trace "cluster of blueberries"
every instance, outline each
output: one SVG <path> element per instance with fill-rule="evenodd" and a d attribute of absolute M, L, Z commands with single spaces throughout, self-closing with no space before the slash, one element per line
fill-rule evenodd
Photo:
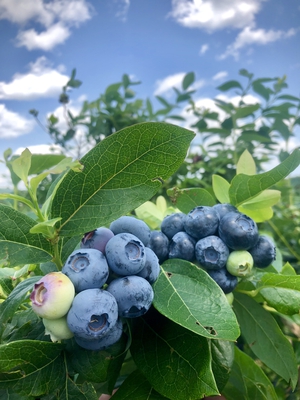
<path fill-rule="evenodd" d="M 211 278 L 217 282 L 225 294 L 232 293 L 238 282 L 238 277 L 245 277 L 251 275 L 253 266 L 260 268 L 264 268 L 270 265 L 276 258 L 276 249 L 274 244 L 268 236 L 259 234 L 257 225 L 253 219 L 237 210 L 232 204 L 217 204 L 211 207 L 207 206 L 197 206 L 188 213 L 174 213 L 164 218 L 160 230 L 152 230 L 149 246 L 155 253 L 161 263 L 168 259 L 178 258 L 193 262 L 207 271 Z"/>
<path fill-rule="evenodd" d="M 85 234 L 80 244 L 80 248 L 71 253 L 63 266 L 62 271 L 73 283 L 76 294 L 67 315 L 67 324 L 78 345 L 88 350 L 102 350 L 117 342 L 121 337 L 123 330 L 123 318 L 136 318 L 147 312 L 152 303 L 154 295 L 152 285 L 158 277 L 160 270 L 159 259 L 149 246 L 151 230 L 146 223 L 131 216 L 124 216 L 112 222 L 109 228 L 101 227 Z"/>
<path fill-rule="evenodd" d="M 122 336 L 124 319 L 139 317 L 148 311 L 152 303 L 154 295 L 152 284 L 159 278 L 160 266 L 165 260 L 177 258 L 192 262 L 206 270 L 226 294 L 232 293 L 240 277 L 250 276 L 252 267 L 264 268 L 270 265 L 276 258 L 276 249 L 271 239 L 267 236 L 259 234 L 256 223 L 248 216 L 239 212 L 235 207 L 229 204 L 218 204 L 214 206 L 197 206 L 188 213 L 177 212 L 165 217 L 161 224 L 160 230 L 151 230 L 145 222 L 132 216 L 123 216 L 112 222 L 108 228 L 101 227 L 84 235 L 80 243 L 80 248 L 73 251 L 66 260 L 61 272 L 49 274 L 36 284 L 31 296 L 34 310 L 42 316 L 47 331 L 53 332 L 55 324 L 53 310 L 63 289 L 59 289 L 64 279 L 68 281 L 64 286 L 69 292 L 65 310 L 60 310 L 68 333 L 59 334 L 61 338 L 74 337 L 78 345 L 89 350 L 102 350 L 117 342 Z"/>

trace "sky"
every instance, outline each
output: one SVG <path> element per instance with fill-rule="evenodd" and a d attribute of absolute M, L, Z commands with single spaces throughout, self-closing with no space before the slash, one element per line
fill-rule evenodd
<path fill-rule="evenodd" d="M 141 82 L 135 89 L 139 97 L 155 99 L 155 95 L 171 96 L 173 86 L 179 87 L 185 73 L 194 71 L 196 75 L 197 100 L 207 102 L 218 94 L 216 87 L 230 79 L 244 80 L 237 74 L 241 68 L 245 68 L 257 77 L 280 77 L 287 75 L 288 93 L 298 97 L 300 93 L 300 2 L 296 0 L 203 0 L 0 0 L 0 160 L 6 148 L 11 148 L 14 153 L 19 153 L 26 146 L 33 152 L 48 151 L 48 145 L 52 143 L 48 134 L 40 127 L 29 113 L 29 109 L 38 109 L 40 121 L 44 124 L 51 113 L 61 117 L 63 111 L 58 101 L 62 87 L 68 80 L 74 67 L 77 72 L 76 77 L 82 81 L 81 87 L 72 92 L 70 106 L 76 113 L 84 100 L 94 101 L 108 85 L 120 81 L 124 73 Z M 300 145 L 300 134 L 293 142 L 293 146 Z M 5 178 L 0 178 L 0 187 L 7 185 Z M 4 171 L 1 163 L 0 174 Z"/>

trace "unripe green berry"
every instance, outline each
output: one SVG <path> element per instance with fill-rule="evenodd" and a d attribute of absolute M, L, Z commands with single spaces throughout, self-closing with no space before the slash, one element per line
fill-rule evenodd
<path fill-rule="evenodd" d="M 240 277 L 246 277 L 251 275 L 253 266 L 253 259 L 251 255 L 248 251 L 244 250 L 237 250 L 231 252 L 227 260 L 226 267 L 229 273 L 235 276 Z"/>
<path fill-rule="evenodd" d="M 66 316 L 64 316 L 58 319 L 49 319 L 43 318 L 43 323 L 45 327 L 45 334 L 50 336 L 52 342 L 56 342 L 60 341 L 64 339 L 69 339 L 73 337 L 74 336 L 73 332 L 71 332 L 67 324 Z"/>
<path fill-rule="evenodd" d="M 225 295 L 229 304 L 230 305 L 232 306 L 234 299 L 234 295 L 231 291 L 230 293 L 228 293 Z"/>

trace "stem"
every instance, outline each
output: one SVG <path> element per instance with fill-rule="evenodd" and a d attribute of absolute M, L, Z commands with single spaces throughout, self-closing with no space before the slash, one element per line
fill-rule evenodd
<path fill-rule="evenodd" d="M 18 203 L 17 199 L 14 199 L 13 204 L 14 209 L 17 210 L 18 210 Z M 14 194 L 17 195 L 18 195 L 18 190 L 17 185 L 14 185 Z"/>
<path fill-rule="evenodd" d="M 53 245 L 53 253 L 54 255 L 52 261 L 55 263 L 59 270 L 63 269 L 62 268 L 62 263 L 59 250 L 58 241 L 57 239 L 56 241 Z"/>
<path fill-rule="evenodd" d="M 279 238 L 289 251 L 299 262 L 300 260 L 300 255 L 297 254 L 293 249 L 285 238 L 280 232 L 279 230 L 274 223 L 270 220 L 267 221 L 267 222 L 278 236 Z"/>

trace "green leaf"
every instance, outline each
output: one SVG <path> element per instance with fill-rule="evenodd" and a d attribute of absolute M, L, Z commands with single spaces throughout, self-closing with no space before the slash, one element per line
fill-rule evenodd
<path fill-rule="evenodd" d="M 246 295 L 239 293 L 235 293 L 235 299 L 233 304 L 241 329 L 242 335 L 254 354 L 267 366 L 284 379 L 288 384 L 289 382 L 294 390 L 298 380 L 298 373 L 296 359 L 291 344 L 280 329 L 272 315 L 253 299 Z"/>
<path fill-rule="evenodd" d="M 194 72 L 190 72 L 186 74 L 183 79 L 182 84 L 182 89 L 185 90 L 193 83 L 194 83 L 195 79 L 195 74 Z"/>
<path fill-rule="evenodd" d="M 173 125 L 162 123 L 142 123 L 124 129 L 106 138 L 88 153 L 81 161 L 85 168 L 80 174 L 70 171 L 66 173 L 56 192 L 52 203 L 51 218 L 63 217 L 59 229 L 62 236 L 74 236 L 94 229 L 102 225 L 106 225 L 113 220 L 129 212 L 151 198 L 161 186 L 162 181 L 166 179 L 176 171 L 182 163 L 186 155 L 190 142 L 195 134 L 185 129 Z"/>
<path fill-rule="evenodd" d="M 211 340 L 210 343 L 211 347 L 212 361 L 212 368 L 214 376 L 216 380 L 219 391 L 222 391 L 228 380 L 233 363 L 234 359 L 234 346 L 233 342 L 226 341 L 220 340 Z"/>
<path fill-rule="evenodd" d="M 236 88 L 243 90 L 243 88 L 241 84 L 238 81 L 234 80 L 230 80 L 221 85 L 217 87 L 218 90 L 223 91 L 227 91 L 231 89 Z"/>
<path fill-rule="evenodd" d="M 36 210 L 33 204 L 30 200 L 25 198 L 25 197 L 18 195 L 7 193 L 1 193 L 0 195 L 0 199 L 10 199 L 15 200 L 19 202 L 21 202 L 27 205 L 32 211 L 36 212 Z"/>
<path fill-rule="evenodd" d="M 258 80 L 252 82 L 252 86 L 253 90 L 261 96 L 266 100 L 268 101 L 270 97 L 270 95 L 273 91 L 270 89 L 266 87 Z"/>
<path fill-rule="evenodd" d="M 235 110 L 234 118 L 236 120 L 240 118 L 244 118 L 249 116 L 250 115 L 251 115 L 260 108 L 260 104 L 258 103 L 259 104 L 248 105 L 241 107 L 237 107 Z"/>
<path fill-rule="evenodd" d="M 27 184 L 28 176 L 31 164 L 31 157 L 32 155 L 30 151 L 26 148 L 21 154 L 18 158 L 14 159 L 11 163 L 12 168 L 14 172 L 24 183 L 27 187 Z"/>
<path fill-rule="evenodd" d="M 223 393 L 227 400 L 248 400 L 252 399 L 261 400 L 277 400 L 277 396 L 275 391 L 273 385 L 263 371 L 255 361 L 236 347 L 235 348 L 234 362 L 229 379 L 229 381 L 222 393 Z"/>
<path fill-rule="evenodd" d="M 255 162 L 252 156 L 248 150 L 246 149 L 242 154 L 239 159 L 237 165 L 236 170 L 236 174 L 238 174 L 242 173 L 248 175 L 255 175 L 256 173 L 256 167 Z"/>
<path fill-rule="evenodd" d="M 126 354 L 127 339 L 124 334 L 119 341 L 106 350 L 100 351 L 92 351 L 81 348 L 72 340 L 71 348 L 69 348 L 68 356 L 72 367 L 76 372 L 80 374 L 81 378 L 87 381 L 100 383 L 103 382 L 107 382 L 108 390 L 112 391 L 113 390 Z"/>
<path fill-rule="evenodd" d="M 254 210 L 271 207 L 278 203 L 278 200 L 279 202 L 281 196 L 281 192 L 279 190 L 275 190 L 267 189 L 262 192 L 253 198 L 241 204 L 244 209 Z"/>
<path fill-rule="evenodd" d="M 253 73 L 249 73 L 246 69 L 240 69 L 239 72 L 240 75 L 243 76 L 248 77 L 246 78 L 252 79 L 253 75 Z"/>
<path fill-rule="evenodd" d="M 138 370 L 133 371 L 125 380 L 115 393 L 112 398 L 114 400 L 140 400 L 144 399 L 151 400 L 167 400 L 167 398 L 156 392 L 143 374 Z"/>
<path fill-rule="evenodd" d="M 151 310 L 144 317 L 137 320 L 133 330 L 133 339 L 131 347 L 131 353 L 138 368 L 148 380 L 154 389 L 162 395 L 172 400 L 186 400 L 199 399 L 206 395 L 210 395 L 219 394 L 211 368 L 211 356 L 207 339 L 187 330 L 165 318 L 156 312 Z"/>
<path fill-rule="evenodd" d="M 251 218 L 257 223 L 263 222 L 269 220 L 273 217 L 273 211 L 272 207 L 262 208 L 258 209 L 254 209 L 244 208 L 242 204 L 241 206 L 238 206 L 238 210 L 242 213 L 249 216 Z"/>
<path fill-rule="evenodd" d="M 61 358 L 61 354 L 63 347 L 61 344 L 57 344 L 35 340 L 22 340 L 0 345 L 0 389 L 12 388 L 16 392 L 22 395 L 33 396 L 38 397 L 42 395 L 55 392 L 63 383 L 65 379 L 65 372 L 63 363 Z"/>
<path fill-rule="evenodd" d="M 260 289 L 260 293 L 271 307 L 273 307 L 280 312 L 284 314 L 291 315 L 299 313 L 300 307 L 300 275 L 284 275 L 272 273 L 265 273 L 261 278 L 256 287 Z"/>
<path fill-rule="evenodd" d="M 168 189 L 167 192 L 168 196 L 170 196 L 172 203 L 182 211 L 182 212 L 187 213 L 195 207 L 201 205 L 209 206 L 213 206 L 216 202 L 212 195 L 206 190 L 201 188 L 196 188 L 182 189 L 176 188 Z"/>
<path fill-rule="evenodd" d="M 267 172 L 253 176 L 248 176 L 244 174 L 239 174 L 234 177 L 231 183 L 229 190 L 230 201 L 232 205 L 238 206 L 246 201 L 251 199 L 260 193 L 264 190 L 269 188 L 277 183 L 286 177 L 300 165 L 300 149 L 295 149 L 291 155 L 287 158 L 280 164 L 271 170 Z"/>
<path fill-rule="evenodd" d="M 193 264 L 183 260 L 175 259 L 165 261 L 161 267 L 162 271 L 158 279 L 153 286 L 155 295 L 153 305 L 159 312 L 178 324 L 191 331 L 209 338 L 229 340 L 234 341 L 240 334 L 236 318 L 223 292 L 213 279 L 211 279 L 207 273 Z"/>
<path fill-rule="evenodd" d="M 213 173 L 212 178 L 212 186 L 214 193 L 216 197 L 220 203 L 230 203 L 229 192 L 230 184 L 227 180 L 220 176 Z"/>
<path fill-rule="evenodd" d="M 26 215 L 7 206 L 0 204 L 0 218 L 1 222 L 0 229 L 0 258 L 9 263 L 11 267 L 21 265 L 33 263 L 39 263 L 49 261 L 52 257 L 50 243 L 41 235 L 30 233 L 30 229 L 36 224 L 35 221 L 28 217 Z"/>
<path fill-rule="evenodd" d="M 55 232 L 54 225 L 62 219 L 60 218 L 56 218 L 50 220 L 44 221 L 35 225 L 30 229 L 30 233 L 35 233 L 39 234 L 40 233 L 49 238 L 53 236 Z"/>
<path fill-rule="evenodd" d="M 98 400 L 99 398 L 91 382 L 85 382 L 82 384 L 77 384 L 68 376 L 66 379 L 65 385 L 64 389 L 59 392 L 59 400 Z"/>
<path fill-rule="evenodd" d="M 0 303 L 0 313 L 1 317 L 0 332 L 0 338 L 4 330 L 6 322 L 14 315 L 19 307 L 26 298 L 28 296 L 28 292 L 32 290 L 33 286 L 42 276 L 35 276 L 26 279 L 18 284 L 9 295 L 4 302 Z"/>

